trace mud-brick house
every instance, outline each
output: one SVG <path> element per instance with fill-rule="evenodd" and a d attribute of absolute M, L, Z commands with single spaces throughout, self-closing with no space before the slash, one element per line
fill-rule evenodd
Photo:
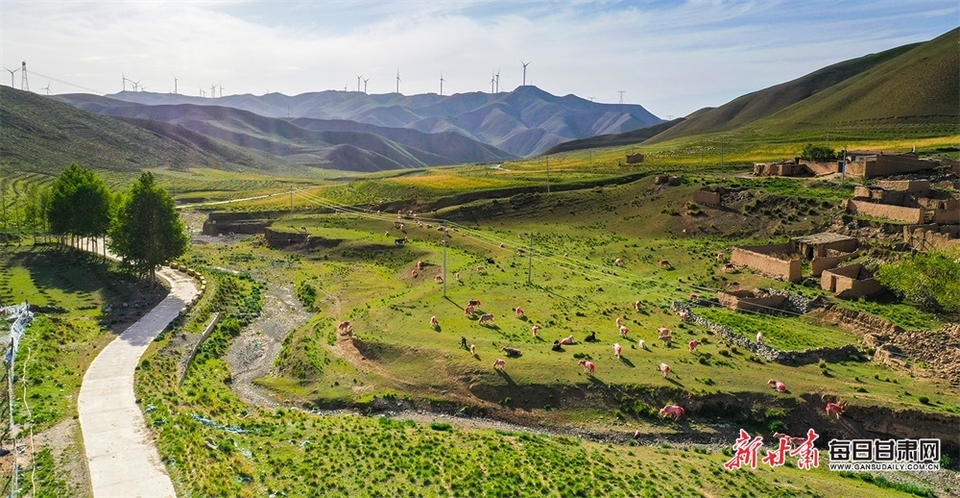
<path fill-rule="evenodd" d="M 821 276 L 821 289 L 836 293 L 837 297 L 846 298 L 856 298 L 874 294 L 882 290 L 882 285 L 872 275 L 867 274 L 861 264 L 853 264 L 842 267 L 834 268 L 824 271 Z"/>
<path fill-rule="evenodd" d="M 904 153 L 895 153 L 879 151 L 848 151 L 847 155 L 846 174 L 850 176 L 869 178 L 902 174 L 933 169 L 938 165 L 934 162 L 920 159 L 917 154 L 912 152 Z"/>
<path fill-rule="evenodd" d="M 626 154 L 626 164 L 635 164 L 644 162 L 645 158 L 643 154 L 637 153 L 632 154 Z"/>
<path fill-rule="evenodd" d="M 858 255 L 859 242 L 857 238 L 826 232 L 792 239 L 785 243 L 759 246 L 735 247 L 731 253 L 730 263 L 736 266 L 749 268 L 772 277 L 792 281 L 798 281 L 803 277 L 802 270 L 804 260 L 810 261 L 811 274 L 818 277 L 825 269 L 832 268 L 841 262 Z"/>

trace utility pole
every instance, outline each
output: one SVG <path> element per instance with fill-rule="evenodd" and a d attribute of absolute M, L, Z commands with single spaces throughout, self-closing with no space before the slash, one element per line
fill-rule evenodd
<path fill-rule="evenodd" d="M 532 284 L 531 283 L 532 275 L 532 260 L 533 238 L 533 234 L 531 231 L 530 238 L 530 244 L 528 252 L 528 285 Z"/>
<path fill-rule="evenodd" d="M 721 140 L 720 145 L 721 145 L 720 160 L 720 165 L 722 169 L 724 165 L 724 144 L 723 140 Z"/>
<path fill-rule="evenodd" d="M 549 156 L 545 156 L 546 162 L 546 171 L 547 188 L 546 190 L 548 195 L 550 192 L 550 188 L 549 167 Z"/>
<path fill-rule="evenodd" d="M 446 298 L 447 296 L 447 237 L 446 227 L 444 226 L 442 243 L 443 247 L 443 274 L 442 278 L 443 292 L 443 297 Z"/>

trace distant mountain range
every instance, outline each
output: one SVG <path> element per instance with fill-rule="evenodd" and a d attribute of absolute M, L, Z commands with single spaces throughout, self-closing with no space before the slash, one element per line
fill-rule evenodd
<path fill-rule="evenodd" d="M 362 172 L 452 164 L 502 161 L 516 157 L 594 147 L 661 142 L 678 138 L 721 133 L 768 136 L 824 130 L 846 132 L 848 136 L 901 136 L 907 129 L 912 136 L 940 136 L 960 133 L 960 58 L 956 49 L 960 27 L 928 42 L 908 45 L 832 65 L 792 81 L 747 94 L 717 108 L 704 109 L 667 123 L 637 105 L 597 104 L 572 95 L 558 97 L 528 85 L 507 93 L 471 93 L 448 96 L 385 94 L 331 91 L 289 96 L 274 93 L 262 96 L 239 95 L 213 99 L 144 92 L 123 92 L 108 96 L 75 94 L 47 97 L 0 86 L 0 168 L 43 172 L 58 171 L 73 161 L 92 168 L 125 171 L 162 167 L 177 169 L 200 167 L 294 173 L 320 168 Z"/>
<path fill-rule="evenodd" d="M 113 100 L 151 106 L 190 104 L 197 106 L 214 106 L 246 111 L 266 118 L 332 120 L 343 126 L 348 121 L 374 126 L 381 130 L 388 128 L 404 128 L 430 134 L 453 132 L 499 149 L 509 156 L 526 156 L 540 153 L 561 142 L 602 134 L 619 133 L 663 122 L 639 105 L 597 103 L 571 95 L 557 97 L 534 86 L 522 86 L 513 91 L 492 94 L 478 92 L 441 96 L 436 94 L 404 95 L 395 93 L 370 95 L 362 92 L 342 91 L 327 91 L 290 96 L 275 93 L 259 96 L 246 94 L 212 98 L 142 92 L 123 92 L 106 96 Z M 334 127 L 328 126 L 326 131 L 333 131 Z"/>

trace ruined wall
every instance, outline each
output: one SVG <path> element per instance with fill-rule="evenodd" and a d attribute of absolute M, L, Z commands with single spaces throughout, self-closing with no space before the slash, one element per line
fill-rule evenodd
<path fill-rule="evenodd" d="M 801 159 L 798 163 L 811 173 L 815 175 L 824 175 L 839 172 L 839 163 L 835 161 L 833 162 L 815 162 Z"/>
<path fill-rule="evenodd" d="M 231 233 L 248 234 L 255 234 L 260 233 L 283 213 L 277 212 L 257 212 L 253 213 L 235 212 L 210 212 L 203 225 L 202 233 L 206 235 L 214 235 Z"/>
<path fill-rule="evenodd" d="M 769 254 L 790 254 L 794 251 L 791 243 L 785 243 L 766 246 L 738 247 L 732 250 L 730 262 L 735 265 L 747 267 L 767 275 L 792 281 L 799 281 L 802 277 L 802 262 L 798 259 L 783 260 Z"/>
<path fill-rule="evenodd" d="M 887 190 L 905 192 L 917 193 L 922 195 L 930 191 L 931 186 L 929 180 L 879 180 L 872 183 L 876 186 Z"/>
<path fill-rule="evenodd" d="M 644 162 L 644 155 L 639 153 L 634 154 L 626 154 L 626 163 L 629 164 L 641 163 Z"/>
<path fill-rule="evenodd" d="M 879 282 L 872 278 L 860 280 L 857 278 L 861 269 L 861 264 L 855 264 L 844 267 L 831 269 L 823 272 L 821 279 L 821 286 L 824 290 L 835 292 L 837 297 L 846 298 L 853 298 L 871 295 L 876 293 L 883 289 Z"/>
<path fill-rule="evenodd" d="M 836 256 L 828 256 L 816 257 L 811 260 L 811 274 L 814 276 L 821 276 L 824 271 L 835 267 L 842 262 L 860 255 L 860 251 L 855 251 L 847 254 Z"/>
<path fill-rule="evenodd" d="M 883 204 L 879 204 L 853 199 L 847 201 L 847 212 L 854 214 L 860 214 L 873 217 L 890 220 L 916 224 L 920 224 L 924 222 L 924 213 L 922 208 L 910 208 Z"/>
<path fill-rule="evenodd" d="M 935 250 L 944 249 L 959 244 L 958 233 L 960 229 L 957 225 L 942 227 L 933 223 L 933 225 L 912 226 L 903 228 L 903 234 L 904 242 L 918 250 Z"/>
<path fill-rule="evenodd" d="M 711 205 L 721 205 L 721 192 L 716 192 L 704 189 L 701 189 L 694 192 L 693 201 L 700 204 Z"/>
<path fill-rule="evenodd" d="M 925 170 L 933 168 L 935 165 L 928 161 L 922 161 L 911 155 L 888 155 L 885 154 L 869 158 L 863 161 L 851 162 L 847 164 L 847 169 L 846 173 L 851 176 L 871 178 L 873 177 L 893 175 Z"/>

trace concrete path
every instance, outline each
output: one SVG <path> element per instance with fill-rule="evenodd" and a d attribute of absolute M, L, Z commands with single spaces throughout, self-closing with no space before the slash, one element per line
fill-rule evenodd
<path fill-rule="evenodd" d="M 165 267 L 156 273 L 171 284 L 171 293 L 143 318 L 131 326 L 104 348 L 91 364 L 84 377 L 78 399 L 78 411 L 94 498 L 175 497 L 175 490 L 148 431 L 140 407 L 135 403 L 134 374 L 140 358 L 154 338 L 167 326 L 199 291 L 195 281 L 183 273 Z"/>

